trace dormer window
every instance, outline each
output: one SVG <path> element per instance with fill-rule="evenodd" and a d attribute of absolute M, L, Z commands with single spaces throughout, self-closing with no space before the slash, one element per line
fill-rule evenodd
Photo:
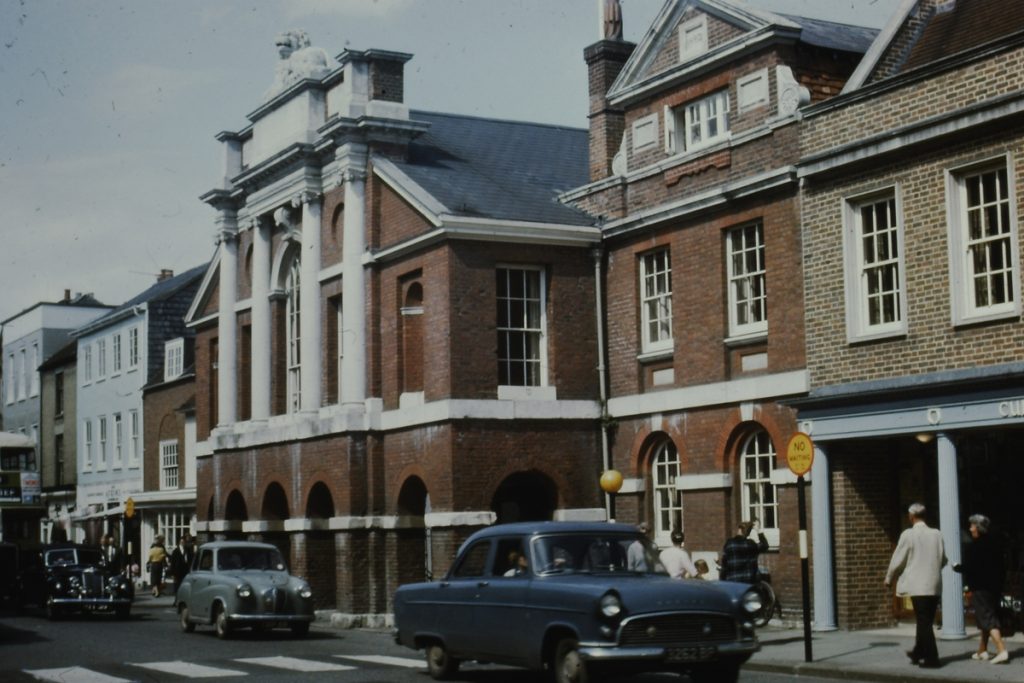
<path fill-rule="evenodd" d="M 679 29 L 679 46 L 680 62 L 685 62 L 700 56 L 708 50 L 707 18 L 703 15 L 694 19 L 681 23 Z"/>
<path fill-rule="evenodd" d="M 665 116 L 665 145 L 667 153 L 676 154 L 697 150 L 719 142 L 727 138 L 729 130 L 728 111 L 729 101 L 727 88 L 705 97 L 674 107 L 666 107 Z"/>
<path fill-rule="evenodd" d="M 184 355 L 184 338 L 178 338 L 166 342 L 165 347 L 164 370 L 164 380 L 166 381 L 174 379 L 182 375 L 184 369 L 183 365 Z"/>

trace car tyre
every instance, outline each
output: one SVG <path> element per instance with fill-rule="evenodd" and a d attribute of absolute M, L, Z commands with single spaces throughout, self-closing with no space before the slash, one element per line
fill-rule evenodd
<path fill-rule="evenodd" d="M 290 630 L 293 637 L 305 637 L 309 633 L 310 627 L 310 622 L 293 622 L 290 626 Z"/>
<path fill-rule="evenodd" d="M 186 604 L 182 604 L 179 609 L 179 623 L 182 633 L 193 633 L 196 627 L 195 623 L 190 621 L 190 612 Z"/>
<path fill-rule="evenodd" d="M 223 640 L 231 637 L 232 633 L 232 627 L 229 621 L 225 610 L 220 606 L 218 606 L 214 621 L 215 629 L 217 637 Z"/>
<path fill-rule="evenodd" d="M 579 642 L 574 638 L 563 638 L 557 643 L 554 653 L 552 668 L 555 683 L 593 683 L 597 679 L 588 669 L 585 662 L 579 654 Z"/>
<path fill-rule="evenodd" d="M 452 658 L 442 643 L 434 643 L 427 646 L 425 653 L 429 673 L 432 678 L 436 680 L 445 680 L 451 678 L 458 670 L 460 663 L 459 659 Z"/>

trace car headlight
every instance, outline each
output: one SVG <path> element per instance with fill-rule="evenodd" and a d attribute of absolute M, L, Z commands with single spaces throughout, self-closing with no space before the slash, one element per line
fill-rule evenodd
<path fill-rule="evenodd" d="M 252 587 L 247 584 L 242 584 L 237 587 L 236 591 L 238 596 L 242 598 L 247 598 L 251 596 L 253 592 Z"/>
<path fill-rule="evenodd" d="M 309 599 L 312 595 L 312 591 L 309 585 L 303 585 L 299 587 L 298 593 L 301 598 L 305 599 Z"/>
<path fill-rule="evenodd" d="M 763 607 L 763 602 L 761 596 L 755 591 L 751 590 L 744 594 L 741 600 L 741 605 L 746 612 L 750 614 L 754 614 L 760 611 Z"/>
<path fill-rule="evenodd" d="M 622 610 L 622 604 L 618 595 L 614 593 L 606 593 L 600 600 L 600 610 L 603 615 L 608 618 L 613 618 L 618 616 Z"/>

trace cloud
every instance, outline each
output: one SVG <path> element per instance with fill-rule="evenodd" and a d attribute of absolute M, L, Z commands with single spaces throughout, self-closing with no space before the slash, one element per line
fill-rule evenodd
<path fill-rule="evenodd" d="M 180 107 L 180 103 L 187 101 L 189 93 L 196 93 L 215 85 L 227 78 L 225 70 L 207 66 L 202 69 L 184 69 L 149 63 L 133 63 L 120 66 L 106 76 L 95 90 L 103 95 L 96 103 L 102 108 L 128 115 L 148 115 L 173 103 Z"/>
<path fill-rule="evenodd" d="M 385 20 L 400 14 L 404 12 L 412 6 L 414 0 L 336 0 L 332 2 L 325 2 L 321 0 L 286 0 L 283 4 L 284 15 L 288 20 L 303 19 L 328 14 L 332 14 L 354 18 L 375 18 Z"/>

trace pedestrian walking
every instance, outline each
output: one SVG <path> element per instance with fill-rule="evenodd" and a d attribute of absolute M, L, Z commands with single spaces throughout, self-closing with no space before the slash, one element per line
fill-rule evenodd
<path fill-rule="evenodd" d="M 684 541 L 684 533 L 678 529 L 671 531 L 670 538 L 673 545 L 660 552 L 659 560 L 671 578 L 680 579 L 697 576 L 697 570 L 692 561 L 688 552 L 683 549 Z"/>
<path fill-rule="evenodd" d="M 101 540 L 101 548 L 104 560 L 109 568 L 116 573 L 121 573 L 123 566 L 123 556 L 120 549 L 115 542 L 111 534 L 105 534 Z"/>
<path fill-rule="evenodd" d="M 990 660 L 988 645 L 990 639 L 996 647 L 996 655 L 990 659 L 992 664 L 1002 664 L 1010 659 L 1002 637 L 998 616 L 1005 572 L 1002 549 L 997 539 L 990 534 L 990 519 L 983 514 L 974 514 L 969 519 L 969 532 L 973 541 L 964 548 L 963 563 L 953 565 L 954 571 L 963 573 L 966 586 L 971 590 L 971 603 L 974 610 L 975 621 L 980 631 L 979 647 L 971 659 L 978 661 Z"/>
<path fill-rule="evenodd" d="M 644 535 L 644 540 L 638 539 L 631 543 L 627 550 L 627 567 L 629 571 L 640 572 L 646 572 L 649 570 L 647 565 L 646 554 L 646 549 L 649 527 L 646 522 L 641 522 L 638 526 L 638 530 Z"/>
<path fill-rule="evenodd" d="M 719 578 L 722 580 L 753 584 L 759 580 L 759 573 L 758 558 L 759 554 L 767 551 L 769 547 L 767 539 L 761 530 L 758 519 L 751 521 L 742 521 L 737 528 L 737 534 L 726 542 L 723 548 Z M 754 542 L 750 537 L 752 532 L 756 532 L 759 541 Z"/>
<path fill-rule="evenodd" d="M 188 533 L 184 533 L 179 539 L 179 541 L 172 553 L 170 559 L 170 569 L 174 581 L 176 593 L 186 575 L 189 573 L 194 555 L 194 547 L 191 542 L 191 538 Z"/>
<path fill-rule="evenodd" d="M 164 571 L 167 560 L 167 554 L 163 536 L 158 534 L 150 548 L 148 554 L 147 568 L 149 572 L 153 596 L 158 598 L 164 586 Z"/>
<path fill-rule="evenodd" d="M 941 533 L 936 529 L 929 527 L 925 521 L 926 506 L 915 502 L 907 509 L 911 527 L 903 531 L 891 559 L 884 581 L 886 587 L 890 586 L 894 577 L 898 576 L 896 594 L 900 596 L 910 596 L 916 619 L 916 634 L 914 648 L 906 653 L 913 664 L 926 668 L 936 668 L 940 666 L 934 632 L 934 623 L 941 591 L 941 569 L 947 562 Z"/>

